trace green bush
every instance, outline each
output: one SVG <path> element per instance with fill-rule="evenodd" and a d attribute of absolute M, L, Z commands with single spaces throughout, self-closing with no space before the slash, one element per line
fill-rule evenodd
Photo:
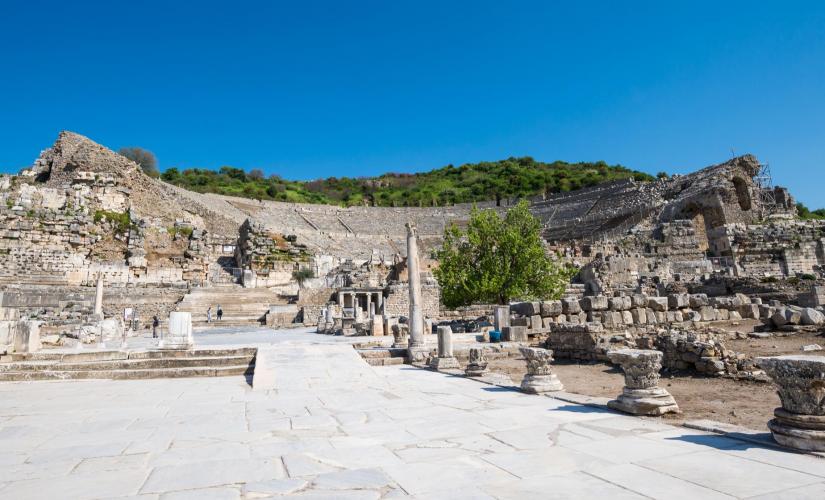
<path fill-rule="evenodd" d="M 116 228 L 116 232 L 121 233 L 128 232 L 131 228 L 131 220 L 128 212 L 119 212 L 100 210 L 96 210 L 94 214 L 93 219 L 96 224 L 104 220 L 104 219 L 114 224 Z"/>

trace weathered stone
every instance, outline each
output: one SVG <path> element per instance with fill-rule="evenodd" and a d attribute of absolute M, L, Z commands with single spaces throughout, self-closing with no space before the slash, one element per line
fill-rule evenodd
<path fill-rule="evenodd" d="M 194 342 L 192 332 L 192 326 L 191 313 L 176 311 L 170 313 L 169 318 L 167 332 L 163 335 L 157 346 L 162 349 L 190 349 L 194 346 Z"/>
<path fill-rule="evenodd" d="M 394 339 L 392 346 L 394 348 L 407 348 L 409 345 L 408 337 L 409 331 L 409 326 L 406 324 L 402 324 L 396 323 L 391 326 L 392 332 Z"/>
<path fill-rule="evenodd" d="M 681 309 L 689 307 L 690 303 L 689 295 L 685 294 L 671 294 L 667 297 L 669 309 Z"/>
<path fill-rule="evenodd" d="M 702 321 L 706 321 L 708 322 L 712 321 L 716 321 L 717 317 L 717 311 L 713 307 L 705 305 L 700 307 L 699 312 Z"/>
<path fill-rule="evenodd" d="M 649 297 L 647 306 L 655 312 L 664 312 L 668 310 L 668 297 Z"/>
<path fill-rule="evenodd" d="M 563 312 L 563 306 L 561 300 L 556 300 L 552 301 L 545 301 L 541 303 L 541 317 L 553 317 L 561 315 Z"/>
<path fill-rule="evenodd" d="M 768 424 L 775 440 L 782 445 L 798 449 L 812 451 L 825 451 L 825 357 L 810 355 L 790 355 L 786 356 L 757 358 L 756 362 L 771 378 L 777 386 L 782 406 L 774 411 L 775 419 L 771 420 Z"/>
<path fill-rule="evenodd" d="M 623 349 L 608 352 L 608 356 L 611 361 L 621 366 L 625 374 L 625 387 L 622 394 L 615 400 L 608 401 L 608 406 L 617 410 L 637 415 L 646 415 L 657 416 L 667 413 L 679 411 L 674 399 L 665 389 L 658 387 L 659 375 L 663 355 L 661 351 L 632 349 Z"/>
<path fill-rule="evenodd" d="M 473 347 L 469 349 L 469 360 L 468 365 L 465 370 L 465 375 L 472 377 L 479 377 L 485 375 L 488 371 L 487 369 L 488 363 L 487 359 L 482 348 Z"/>
<path fill-rule="evenodd" d="M 580 304 L 578 300 L 574 298 L 563 298 L 562 301 L 562 305 L 563 313 L 567 315 L 579 314 L 582 310 Z"/>
<path fill-rule="evenodd" d="M 438 370 L 455 369 L 461 368 L 453 353 L 452 338 L 452 330 L 450 326 L 437 326 L 438 344 L 438 349 L 437 356 L 432 359 L 430 366 L 434 369 Z"/>
<path fill-rule="evenodd" d="M 510 325 L 510 307 L 505 305 L 499 305 L 494 308 L 494 326 L 497 331 L 501 331 L 505 327 Z"/>
<path fill-rule="evenodd" d="M 581 302 L 581 308 L 585 311 L 591 312 L 592 311 L 603 311 L 608 309 L 608 298 L 604 296 L 590 296 L 588 297 L 584 297 Z"/>
<path fill-rule="evenodd" d="M 811 308 L 804 308 L 801 313 L 801 324 L 804 325 L 818 326 L 824 324 L 825 324 L 825 315 L 824 315 L 815 309 Z"/>
<path fill-rule="evenodd" d="M 539 315 L 533 315 L 530 319 L 530 328 L 533 329 L 541 329 L 543 326 L 542 317 Z"/>
<path fill-rule="evenodd" d="M 689 304 L 692 309 L 700 309 L 703 307 L 708 306 L 709 303 L 707 294 L 695 294 L 689 296 Z"/>
<path fill-rule="evenodd" d="M 527 328 L 523 326 L 511 326 L 509 327 L 505 327 L 502 331 L 502 337 L 504 341 L 515 342 L 527 342 L 529 338 L 528 337 Z"/>
<path fill-rule="evenodd" d="M 372 317 L 372 329 L 371 334 L 374 336 L 383 336 L 385 335 L 383 319 L 383 315 L 377 314 Z"/>
<path fill-rule="evenodd" d="M 520 347 L 519 350 L 524 357 L 527 364 L 527 372 L 522 381 L 521 386 L 522 391 L 535 394 L 563 390 L 563 385 L 558 378 L 551 370 L 550 364 L 553 359 L 553 351 L 545 349 L 525 347 Z"/>

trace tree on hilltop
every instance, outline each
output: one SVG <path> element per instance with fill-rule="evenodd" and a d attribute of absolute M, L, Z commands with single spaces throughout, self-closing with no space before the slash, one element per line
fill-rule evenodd
<path fill-rule="evenodd" d="M 441 287 L 443 304 L 452 308 L 478 303 L 508 304 L 511 299 L 556 299 L 561 297 L 574 271 L 568 266 L 547 255 L 541 236 L 540 222 L 529 211 L 527 201 L 521 201 L 502 218 L 495 210 L 473 210 L 466 231 L 462 231 L 454 223 L 445 230 L 443 246 L 436 253 L 439 263 L 434 272 Z"/>
<path fill-rule="evenodd" d="M 160 176 L 160 173 L 157 164 L 157 158 L 151 151 L 138 147 L 123 147 L 117 152 L 121 155 L 136 163 L 141 167 L 142 171 L 151 177 L 156 178 Z"/>

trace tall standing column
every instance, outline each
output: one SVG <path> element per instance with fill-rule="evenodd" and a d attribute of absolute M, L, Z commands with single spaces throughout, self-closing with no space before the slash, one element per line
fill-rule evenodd
<path fill-rule="evenodd" d="M 407 234 L 407 260 L 409 291 L 409 344 L 410 348 L 424 347 L 422 302 L 419 263 L 417 245 L 417 230 L 414 223 L 411 221 L 406 224 Z"/>
<path fill-rule="evenodd" d="M 101 315 L 101 320 L 102 318 L 103 290 L 103 280 L 102 273 L 98 273 L 96 284 L 95 296 L 94 311 L 93 311 L 95 315 Z"/>

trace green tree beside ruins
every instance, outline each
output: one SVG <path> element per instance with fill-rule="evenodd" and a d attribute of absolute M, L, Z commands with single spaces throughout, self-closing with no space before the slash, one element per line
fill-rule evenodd
<path fill-rule="evenodd" d="M 478 303 L 490 303 L 505 304 L 514 299 L 557 299 L 562 295 L 573 273 L 572 269 L 548 255 L 541 237 L 541 224 L 529 211 L 527 201 L 522 201 L 501 217 L 495 210 L 473 210 L 465 232 L 453 224 L 445 230 L 443 246 L 436 253 L 439 263 L 435 273 L 441 287 L 442 300 L 445 305 L 452 308 Z"/>

